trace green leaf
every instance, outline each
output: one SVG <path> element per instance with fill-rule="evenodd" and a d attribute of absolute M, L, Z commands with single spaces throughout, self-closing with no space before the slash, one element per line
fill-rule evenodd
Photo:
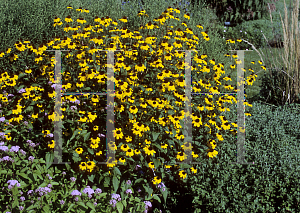
<path fill-rule="evenodd" d="M 152 134 L 153 136 L 153 141 L 156 141 L 160 133 L 153 132 Z"/>
<path fill-rule="evenodd" d="M 114 173 L 120 175 L 121 177 L 121 173 L 120 170 L 116 167 L 114 167 Z"/>
<path fill-rule="evenodd" d="M 16 208 L 14 207 L 19 206 L 19 202 L 18 199 L 16 199 L 13 201 L 12 208 Z"/>
<path fill-rule="evenodd" d="M 45 205 L 44 207 L 43 205 L 43 212 L 48 213 L 49 212 L 50 213 L 51 212 L 50 209 L 49 205 Z"/>
<path fill-rule="evenodd" d="M 125 208 L 127 207 L 127 205 L 126 200 L 122 200 L 122 202 Z"/>
<path fill-rule="evenodd" d="M 94 182 L 95 175 L 93 174 L 91 175 L 89 175 L 88 178 L 91 182 Z"/>
<path fill-rule="evenodd" d="M 123 212 L 123 204 L 121 202 L 117 202 L 116 205 L 118 212 L 121 213 Z"/>
<path fill-rule="evenodd" d="M 84 137 L 84 141 L 86 142 L 89 137 L 91 133 L 90 131 L 89 133 L 87 133 Z"/>
<path fill-rule="evenodd" d="M 154 159 L 153 160 L 153 161 L 155 168 L 158 168 L 160 164 L 160 161 L 156 158 Z"/>
<path fill-rule="evenodd" d="M 139 183 L 143 181 L 145 182 L 147 181 L 143 178 L 138 178 L 140 179 L 135 180 L 135 184 Z"/>
<path fill-rule="evenodd" d="M 88 202 L 86 203 L 88 207 L 89 207 L 93 210 L 95 210 L 95 208 L 94 204 L 90 203 L 92 202 Z"/>
<path fill-rule="evenodd" d="M 5 170 L 0 170 L 0 174 L 7 174 L 7 171 Z"/>
<path fill-rule="evenodd" d="M 139 203 L 141 200 L 137 197 L 135 197 L 134 200 Z"/>
<path fill-rule="evenodd" d="M 17 175 L 29 180 L 30 180 L 26 174 L 24 173 L 17 173 Z"/>
<path fill-rule="evenodd" d="M 164 199 L 164 203 L 166 203 L 166 201 L 168 194 L 167 190 L 163 191 L 162 194 Z"/>
<path fill-rule="evenodd" d="M 119 179 L 118 181 L 117 177 L 114 176 L 113 179 L 113 183 L 114 191 L 117 192 L 119 185 Z"/>
<path fill-rule="evenodd" d="M 54 153 L 53 152 L 51 153 L 48 152 L 46 155 L 46 170 L 48 170 L 48 168 L 52 165 L 54 158 Z"/>
<path fill-rule="evenodd" d="M 68 213 L 72 208 L 73 210 L 73 206 L 76 204 L 72 203 L 67 210 Z"/>
<path fill-rule="evenodd" d="M 98 196 L 100 200 L 101 198 L 106 196 L 108 194 L 106 193 L 102 193 L 98 195 Z"/>
<path fill-rule="evenodd" d="M 84 203 L 80 201 L 81 202 L 77 202 L 77 204 L 85 209 L 89 209 L 88 208 Z"/>
<path fill-rule="evenodd" d="M 161 203 L 161 201 L 159 197 L 155 194 L 154 196 L 153 194 L 153 199 L 155 199 Z"/>

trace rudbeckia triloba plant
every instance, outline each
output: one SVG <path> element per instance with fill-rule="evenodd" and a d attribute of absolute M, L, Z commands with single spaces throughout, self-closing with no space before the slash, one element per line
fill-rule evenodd
<path fill-rule="evenodd" d="M 106 143 L 116 151 L 114 159 L 105 159 L 106 145 L 100 136 L 105 130 L 105 110 L 101 103 L 106 105 L 105 98 L 95 95 L 82 94 L 82 96 L 68 95 L 61 96 L 62 104 L 63 136 L 64 140 L 63 153 L 68 153 L 73 149 L 72 171 L 80 173 L 81 177 L 87 175 L 90 181 L 96 181 L 109 183 L 112 178 L 115 192 L 120 184 L 115 176 L 130 175 L 139 164 L 145 169 L 143 178 L 148 180 L 144 186 L 147 195 L 144 199 L 151 199 L 153 190 L 164 179 L 177 177 L 181 181 L 187 179 L 189 175 L 197 173 L 197 168 L 175 164 L 185 159 L 184 146 L 192 151 L 193 161 L 199 162 L 203 159 L 217 157 L 219 144 L 224 140 L 223 133 L 229 131 L 236 133 L 231 127 L 237 127 L 236 123 L 227 120 L 225 110 L 230 111 L 225 103 L 238 103 L 233 95 L 211 95 L 222 92 L 238 92 L 228 81 L 232 81 L 230 76 L 223 76 L 225 72 L 224 63 L 219 63 L 205 53 L 199 53 L 200 44 L 211 41 L 208 35 L 199 22 L 197 28 L 198 34 L 188 27 L 189 14 L 182 14 L 179 9 L 168 8 L 162 15 L 137 29 L 127 29 L 127 16 L 114 21 L 109 17 L 94 17 L 94 26 L 84 20 L 86 10 L 79 8 L 73 19 L 70 15 L 63 20 L 55 16 L 53 27 L 63 27 L 65 38 L 57 38 L 36 48 L 27 41 L 15 43 L 15 49 L 9 48 L 5 53 L 1 51 L 2 65 L 7 70 L 0 75 L 1 91 L 6 90 L 6 94 L 1 94 L 3 114 L 12 125 L 20 125 L 21 120 L 27 120 L 29 128 L 37 127 L 31 136 L 41 139 L 40 151 L 48 152 L 54 148 L 55 142 L 49 135 L 53 131 L 55 91 L 53 87 L 55 62 L 53 52 L 45 50 L 71 50 L 62 52 L 62 87 L 65 92 L 105 92 L 107 77 L 107 52 L 102 50 L 123 50 L 115 52 L 114 80 L 115 86 L 115 144 Z M 192 105 L 193 143 L 184 144 L 183 128 L 185 92 L 185 52 L 180 50 L 193 50 L 192 65 L 193 84 L 192 91 L 196 93 L 212 93 L 204 96 L 194 96 Z M 6 140 L 12 140 L 10 126 L 4 124 Z M 247 79 L 248 85 L 252 85 L 257 75 L 250 75 Z M 7 100 L 7 93 L 15 94 L 21 89 L 25 91 Z M 234 53 L 235 63 L 227 68 L 234 70 L 239 61 Z M 145 21 L 146 11 L 142 10 L 137 14 Z M 16 139 L 24 140 L 29 138 L 14 133 Z M 21 135 L 24 131 L 24 126 L 17 130 Z M 97 164 L 106 160 L 107 164 Z M 231 39 L 226 42 L 235 43 Z M 167 191 L 163 193 L 165 200 Z M 216 116 L 222 112 L 223 116 Z M 182 24 L 179 19 L 185 20 Z M 169 169 L 171 173 L 165 171 Z"/>

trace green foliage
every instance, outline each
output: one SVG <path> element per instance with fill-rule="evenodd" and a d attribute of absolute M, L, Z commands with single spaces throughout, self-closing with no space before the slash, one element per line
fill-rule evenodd
<path fill-rule="evenodd" d="M 208 5 L 212 8 L 214 8 L 217 16 L 222 23 L 226 22 L 237 23 L 241 23 L 250 20 L 250 19 L 254 20 L 261 19 L 265 14 L 266 16 L 267 11 L 266 7 L 267 3 L 265 0 L 261 1 L 262 0 L 232 0 L 228 1 L 224 0 L 220 0 L 210 1 L 202 0 L 199 2 L 201 2 Z"/>

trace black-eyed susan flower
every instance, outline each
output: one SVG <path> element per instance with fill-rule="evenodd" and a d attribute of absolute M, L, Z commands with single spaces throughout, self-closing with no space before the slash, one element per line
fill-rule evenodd
<path fill-rule="evenodd" d="M 134 150 L 132 149 L 128 149 L 126 152 L 126 156 L 132 157 L 134 154 Z"/>
<path fill-rule="evenodd" d="M 153 155 L 151 156 L 155 155 L 153 154 L 157 152 L 153 150 L 152 147 L 145 147 L 144 150 L 147 155 Z"/>
<path fill-rule="evenodd" d="M 86 164 L 87 171 L 90 172 L 94 169 L 95 165 L 95 162 L 93 161 L 88 161 Z"/>
<path fill-rule="evenodd" d="M 78 154 L 82 154 L 83 150 L 80 146 L 79 148 L 78 148 L 75 150 Z"/>
<path fill-rule="evenodd" d="M 179 176 L 183 179 L 185 179 L 187 175 L 187 174 L 184 170 L 180 170 L 182 171 L 179 171 Z"/>
<path fill-rule="evenodd" d="M 148 164 L 149 168 L 154 169 L 155 167 L 153 162 L 149 162 Z"/>
<path fill-rule="evenodd" d="M 122 140 L 123 136 L 122 129 L 120 128 L 116 128 L 116 130 L 114 130 L 114 137 L 115 135 L 116 139 L 120 139 L 121 138 Z"/>
<path fill-rule="evenodd" d="M 196 169 L 193 167 L 190 168 L 193 173 L 196 174 L 197 173 L 197 169 Z"/>
<path fill-rule="evenodd" d="M 55 146 L 55 141 L 53 139 L 48 145 L 49 148 L 54 148 Z"/>
<path fill-rule="evenodd" d="M 216 156 L 218 153 L 218 151 L 214 150 L 212 152 L 210 149 L 207 155 L 211 158 L 216 157 Z"/>
<path fill-rule="evenodd" d="M 83 171 L 87 169 L 87 166 L 85 162 L 81 162 L 79 166 L 79 168 Z"/>
<path fill-rule="evenodd" d="M 130 136 L 126 136 L 125 140 L 127 141 L 125 142 L 131 142 L 132 141 L 132 137 Z"/>
<path fill-rule="evenodd" d="M 117 160 L 113 160 L 112 156 L 111 158 L 110 156 L 107 162 L 107 166 L 109 167 L 113 167 L 117 164 Z"/>
<path fill-rule="evenodd" d="M 136 149 L 134 151 L 135 155 L 138 155 L 142 152 L 140 150 Z"/>
<path fill-rule="evenodd" d="M 121 150 L 125 152 L 129 149 L 131 148 L 126 144 L 122 144 L 124 145 L 121 145 Z"/>
<path fill-rule="evenodd" d="M 138 108 L 135 106 L 130 106 L 129 111 L 131 112 L 129 113 L 136 114 L 138 112 Z"/>
<path fill-rule="evenodd" d="M 100 152 L 96 152 L 96 156 L 100 156 L 102 153 L 102 151 L 98 151 Z"/>
<path fill-rule="evenodd" d="M 126 161 L 127 160 L 123 157 L 121 157 L 120 156 L 119 161 L 124 164 Z"/>
<path fill-rule="evenodd" d="M 161 179 L 159 177 L 155 176 L 152 181 L 153 183 L 153 184 L 157 185 L 157 184 L 161 183 Z"/>
<path fill-rule="evenodd" d="M 183 152 L 178 152 L 177 157 L 178 160 L 183 161 L 185 159 L 187 159 L 187 157 L 185 153 Z"/>

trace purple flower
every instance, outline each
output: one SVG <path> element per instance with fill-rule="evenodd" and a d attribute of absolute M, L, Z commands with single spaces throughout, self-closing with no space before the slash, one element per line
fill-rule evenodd
<path fill-rule="evenodd" d="M 78 106 L 80 103 L 80 101 L 79 100 L 75 100 L 75 102 Z"/>
<path fill-rule="evenodd" d="M 65 173 L 63 170 L 62 175 L 66 175 L 66 171 Z"/>
<path fill-rule="evenodd" d="M 81 196 L 81 193 L 77 190 L 73 190 L 71 193 L 72 196 L 76 196 L 77 195 Z"/>
<path fill-rule="evenodd" d="M 3 139 L 5 134 L 4 132 L 0 132 L 0 135 Z"/>
<path fill-rule="evenodd" d="M 22 195 L 20 198 L 21 201 L 24 201 L 25 199 L 24 195 L 23 197 Z"/>
<path fill-rule="evenodd" d="M 50 181 L 52 178 L 49 174 L 45 175 L 49 178 Z"/>
<path fill-rule="evenodd" d="M 126 182 L 129 186 L 131 183 L 131 181 L 129 180 Z"/>
<path fill-rule="evenodd" d="M 2 122 L 6 121 L 5 120 L 5 117 L 1 117 L 0 120 Z"/>
<path fill-rule="evenodd" d="M 94 193 L 94 190 L 89 187 L 91 186 L 86 186 L 88 187 L 84 189 L 83 192 L 85 194 L 89 194 L 90 195 Z"/>
<path fill-rule="evenodd" d="M 27 193 L 27 195 L 31 195 L 33 192 L 33 190 L 29 190 Z"/>
<path fill-rule="evenodd" d="M 50 188 L 53 186 L 50 184 L 48 184 L 47 187 Z"/>
<path fill-rule="evenodd" d="M 63 200 L 61 200 L 60 203 L 62 205 L 64 205 L 65 201 Z"/>
<path fill-rule="evenodd" d="M 53 137 L 53 134 L 51 133 L 46 135 L 49 137 Z"/>
<path fill-rule="evenodd" d="M 34 148 L 36 146 L 35 143 L 30 143 L 29 146 Z"/>
<path fill-rule="evenodd" d="M 126 192 L 127 195 L 129 193 L 132 194 L 132 190 L 131 189 L 127 189 Z"/>
<path fill-rule="evenodd" d="M 23 192 L 21 191 L 19 191 L 20 195 L 23 195 Z"/>
<path fill-rule="evenodd" d="M 163 184 L 162 182 L 158 184 L 158 188 L 160 188 L 165 187 L 164 182 Z"/>
<path fill-rule="evenodd" d="M 26 152 L 25 151 L 21 149 L 21 151 L 20 149 L 21 154 L 26 155 Z"/>
<path fill-rule="evenodd" d="M 97 206 L 97 202 L 94 202 L 94 206 Z"/>
<path fill-rule="evenodd" d="M 28 160 L 33 162 L 34 158 L 35 157 L 31 156 L 28 158 Z"/>
<path fill-rule="evenodd" d="M 73 183 L 74 181 L 75 183 L 76 179 L 75 177 L 71 177 L 70 179 Z"/>
<path fill-rule="evenodd" d="M 113 199 L 111 200 L 110 201 L 110 206 L 111 204 L 114 208 L 116 205 L 117 201 Z"/>
<path fill-rule="evenodd" d="M 95 193 L 99 194 L 103 192 L 102 191 L 100 188 L 97 188 L 95 191 Z"/>
<path fill-rule="evenodd" d="M 19 210 L 21 211 L 25 208 L 23 206 L 19 206 Z"/>
<path fill-rule="evenodd" d="M 78 108 L 75 106 L 71 106 L 71 110 L 76 110 Z"/>
<path fill-rule="evenodd" d="M 51 192 L 52 190 L 48 187 L 40 187 L 34 191 L 37 193 L 37 192 L 41 192 L 39 193 L 40 195 L 41 196 L 42 196 L 44 192 L 46 194 Z"/>
<path fill-rule="evenodd" d="M 76 203 L 79 199 L 78 198 L 78 197 L 75 197 L 74 201 L 75 200 Z"/>
<path fill-rule="evenodd" d="M 120 198 L 120 195 L 118 194 L 113 193 L 111 196 L 113 197 L 111 198 L 116 200 Z"/>
<path fill-rule="evenodd" d="M 4 145 L 4 142 L 0 142 L 0 146 Z"/>
<path fill-rule="evenodd" d="M 137 170 L 142 167 L 140 165 L 136 165 L 135 170 Z"/>
<path fill-rule="evenodd" d="M 10 152 L 18 152 L 20 147 L 18 146 L 13 146 L 10 148 Z"/>
<path fill-rule="evenodd" d="M 5 153 L 8 149 L 8 147 L 7 146 L 0 146 L 0 150 L 4 151 Z"/>
<path fill-rule="evenodd" d="M 22 93 L 26 92 L 24 88 L 23 88 L 19 90 L 18 93 Z"/>
<path fill-rule="evenodd" d="M 12 189 L 16 184 L 18 188 L 19 187 L 21 186 L 19 182 L 16 180 L 10 180 L 6 182 L 9 184 L 8 189 Z"/>

